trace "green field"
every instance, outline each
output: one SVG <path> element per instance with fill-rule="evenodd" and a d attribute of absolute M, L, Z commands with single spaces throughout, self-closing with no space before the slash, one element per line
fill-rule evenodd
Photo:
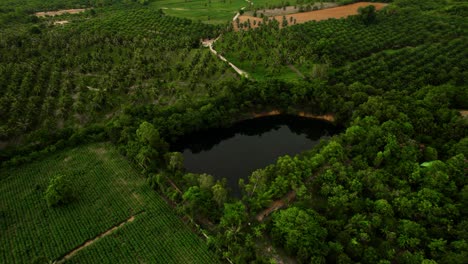
<path fill-rule="evenodd" d="M 190 1 L 174 0 L 166 0 L 160 1 L 155 1 L 150 4 L 153 7 L 161 8 L 168 15 L 187 18 L 213 24 L 221 24 L 231 20 L 242 7 L 249 8 L 249 3 L 244 0 L 194 0 Z M 253 0 L 254 6 L 264 6 L 276 4 L 281 4 L 283 0 L 275 0 L 271 1 L 265 0 Z"/>
<path fill-rule="evenodd" d="M 69 259 L 73 263 L 130 263 L 136 261 L 154 263 L 213 263 L 215 259 L 213 254 L 208 251 L 206 244 L 183 223 L 161 197 L 152 190 L 145 181 L 117 151 L 109 143 L 99 143 L 80 147 L 55 154 L 43 160 L 17 168 L 1 171 L 0 198 L 0 255 L 3 263 L 28 263 L 39 257 L 46 257 L 51 260 L 58 260 L 76 247 L 134 216 L 134 221 L 127 223 L 109 235 L 98 240 Z M 74 197 L 70 203 L 65 206 L 49 208 L 44 198 L 44 194 L 50 177 L 59 173 L 63 175 L 72 182 L 72 189 Z"/>

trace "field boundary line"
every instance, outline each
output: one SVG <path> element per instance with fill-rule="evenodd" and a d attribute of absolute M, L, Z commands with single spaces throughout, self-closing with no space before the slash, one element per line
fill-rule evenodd
<path fill-rule="evenodd" d="M 125 221 L 121 222 L 95 237 L 86 241 L 67 253 L 62 257 L 52 263 L 60 264 L 64 262 L 72 257 L 77 253 L 82 250 L 96 242 L 98 240 L 111 234 L 118 229 L 122 227 L 126 224 L 134 221 L 136 217 L 137 216 L 142 214 L 146 212 L 144 211 L 143 211 L 131 216 L 127 219 Z"/>

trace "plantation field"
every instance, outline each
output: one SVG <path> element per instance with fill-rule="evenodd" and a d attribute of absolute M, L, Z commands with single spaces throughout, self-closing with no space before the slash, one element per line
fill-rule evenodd
<path fill-rule="evenodd" d="M 281 29 L 275 28 L 271 25 L 261 27 L 256 30 L 246 30 L 240 34 L 234 31 L 224 34 L 215 44 L 214 48 L 230 61 L 247 72 L 254 78 L 258 80 L 270 77 L 280 78 L 286 80 L 302 78 L 287 66 L 292 65 L 307 77 L 314 78 L 326 78 L 330 68 L 338 68 L 380 52 L 395 52 L 406 47 L 417 47 L 424 44 L 435 43 L 459 39 L 466 33 L 466 19 L 441 12 L 439 16 L 433 16 L 423 13 L 412 16 L 402 10 L 395 13 L 378 12 L 376 22 L 371 25 L 365 25 L 356 17 L 351 17 L 347 19 L 332 19 L 305 23 Z M 464 58 L 463 53 L 457 53 L 446 58 L 454 63 L 450 68 L 464 69 L 465 60 L 452 58 Z M 427 61 L 434 60 L 429 56 L 422 65 L 429 65 Z M 395 81 L 386 82 L 387 86 L 394 85 Z M 438 62 L 445 63 L 445 59 L 439 58 Z M 449 50 L 439 55 L 445 57 Z M 392 59 L 394 54 L 389 54 Z"/>
<path fill-rule="evenodd" d="M 151 189 L 146 182 L 117 151 L 109 143 L 98 143 L 60 152 L 40 161 L 12 169 L 2 169 L 0 181 L 0 257 L 3 263 L 28 263 L 40 257 L 45 257 L 50 260 L 60 260 L 74 249 L 116 226 L 116 230 L 90 244 L 68 259 L 71 263 L 131 263 L 135 261 L 153 263 L 212 263 L 216 260 L 203 241 L 186 226 L 174 213 L 164 200 Z M 71 182 L 73 197 L 69 203 L 58 207 L 49 208 L 44 196 L 50 177 L 60 173 Z"/>
<path fill-rule="evenodd" d="M 280 22 L 280 27 L 282 27 L 281 21 L 285 17 L 289 24 L 299 24 L 304 23 L 310 21 L 318 21 L 325 20 L 333 18 L 335 19 L 344 18 L 349 16 L 358 14 L 358 8 L 370 5 L 375 5 L 376 10 L 380 10 L 388 5 L 384 3 L 360 2 L 352 4 L 336 7 L 328 8 L 321 10 L 306 12 L 297 13 L 285 15 L 286 16 L 280 15 L 270 17 L 270 19 L 274 19 Z M 251 28 L 257 28 L 259 24 L 263 19 L 256 17 L 245 15 L 241 15 L 243 16 L 239 16 L 239 23 L 244 23 L 248 21 L 252 23 L 256 20 L 256 24 L 251 24 Z M 238 30 L 237 23 L 233 22 L 235 29 Z"/>

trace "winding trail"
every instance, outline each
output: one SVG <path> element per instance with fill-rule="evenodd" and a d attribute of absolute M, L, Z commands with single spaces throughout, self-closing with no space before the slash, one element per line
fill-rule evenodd
<path fill-rule="evenodd" d="M 206 39 L 202 41 L 202 45 L 209 48 L 212 53 L 218 57 L 218 58 L 227 63 L 241 76 L 246 77 L 244 78 L 249 78 L 249 77 L 248 73 L 242 70 L 229 61 L 224 57 L 217 52 L 213 47 L 213 45 L 221 36 L 221 35 L 214 39 Z M 233 21 L 234 21 L 241 15 L 238 11 L 234 17 L 233 16 Z M 253 5 L 253 2 L 249 0 L 244 0 L 251 5 Z M 241 10 L 243 10 L 247 7 L 242 7 Z"/>
<path fill-rule="evenodd" d="M 248 73 L 242 70 L 229 61 L 224 57 L 217 52 L 213 47 L 213 43 L 218 40 L 221 36 L 219 36 L 219 37 L 215 39 L 211 39 L 205 40 L 202 42 L 202 45 L 209 48 L 211 52 L 215 55 L 221 60 L 229 64 L 239 75 L 247 78 L 249 77 Z"/>

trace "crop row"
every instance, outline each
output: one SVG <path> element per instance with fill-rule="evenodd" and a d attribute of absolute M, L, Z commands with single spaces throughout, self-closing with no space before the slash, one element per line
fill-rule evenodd
<path fill-rule="evenodd" d="M 159 36 L 160 39 L 175 38 L 179 39 L 183 36 L 193 41 L 197 41 L 202 38 L 207 37 L 214 37 L 217 33 L 218 27 L 212 25 L 208 25 L 186 19 L 169 16 L 165 15 L 162 11 L 149 8 L 147 9 L 124 9 L 112 10 L 112 12 L 105 13 L 100 19 L 92 19 L 79 24 L 76 26 L 82 30 L 94 30 L 100 32 L 111 32 L 115 34 L 130 36 L 139 36 L 143 35 L 152 37 Z"/>
<path fill-rule="evenodd" d="M 56 160 L 50 160 L 46 163 L 33 165 L 21 170 L 7 172 L 10 177 L 2 180 L 2 199 L 5 203 L 6 208 L 2 208 L 3 213 L 9 221 L 5 223 L 5 229 L 0 240 L 3 258 L 9 262 L 25 263 L 38 256 L 46 256 L 54 260 L 88 239 L 93 237 L 127 218 L 130 212 L 141 210 L 141 206 L 133 200 L 125 199 L 125 196 L 131 195 L 128 190 L 111 190 L 115 180 L 128 179 L 136 175 L 125 175 L 121 173 L 129 170 L 129 165 L 122 163 L 112 162 L 104 168 L 98 157 L 89 150 L 84 148 L 78 154 L 73 156 L 73 160 L 64 164 L 58 164 L 63 158 Z M 74 192 L 70 207 L 58 208 L 48 208 L 43 197 L 49 178 L 59 171 L 64 174 L 71 181 Z M 110 179 L 111 175 L 119 175 L 114 179 Z M 66 166 L 77 166 L 72 169 Z"/>
<path fill-rule="evenodd" d="M 0 209 L 0 225 L 2 232 L 0 239 L 0 256 L 4 263 L 27 263 L 39 256 L 44 256 L 52 260 L 59 259 L 74 248 L 125 221 L 131 216 L 135 216 L 135 220 L 126 224 L 110 235 L 101 239 L 75 256 L 78 263 L 93 262 L 100 259 L 107 263 L 124 259 L 130 262 L 140 255 L 149 262 L 159 258 L 178 258 L 186 263 L 193 259 L 200 263 L 210 263 L 213 257 L 204 244 L 181 222 L 168 205 L 149 188 L 142 177 L 135 173 L 130 165 L 122 160 L 116 150 L 105 144 L 95 144 L 57 154 L 45 160 L 14 170 L 2 171 L 0 190 L 3 203 Z M 63 174 L 71 183 L 73 198 L 68 204 L 50 209 L 43 197 L 50 177 L 58 173 Z M 178 263 L 173 259 L 172 263 Z"/>

